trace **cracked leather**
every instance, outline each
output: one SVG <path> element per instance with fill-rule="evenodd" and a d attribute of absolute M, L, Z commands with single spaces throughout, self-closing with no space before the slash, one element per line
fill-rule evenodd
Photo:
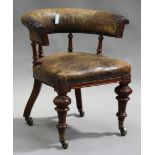
<path fill-rule="evenodd" d="M 102 80 L 112 78 L 120 77 L 126 74 L 129 75 L 130 73 L 131 68 L 129 64 L 124 61 L 111 58 L 104 56 L 80 52 L 67 52 L 69 53 L 63 52 L 58 52 L 58 53 L 47 56 L 40 59 L 39 60 L 41 63 L 41 65 L 36 65 L 38 66 L 33 67 L 33 74 L 34 78 L 41 81 L 46 84 L 53 86 L 53 85 L 70 84 L 74 84 L 78 83 L 87 82 L 98 80 Z"/>
<path fill-rule="evenodd" d="M 92 10 L 75 8 L 49 8 L 47 9 L 33 10 L 22 15 L 21 20 L 24 25 L 28 27 L 30 34 L 30 38 L 31 40 L 43 45 L 49 45 L 48 34 L 55 33 L 64 33 L 68 32 L 85 33 L 98 34 L 102 34 L 106 36 L 110 36 L 120 38 L 123 36 L 124 26 L 130 22 L 123 16 L 116 14 L 96 10 Z M 54 23 L 55 18 L 54 13 L 58 13 L 60 16 L 59 23 L 57 24 Z"/>

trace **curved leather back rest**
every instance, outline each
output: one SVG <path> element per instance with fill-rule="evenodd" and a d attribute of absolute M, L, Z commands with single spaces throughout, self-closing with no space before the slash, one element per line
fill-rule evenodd
<path fill-rule="evenodd" d="M 105 12 L 101 11 L 84 9 L 70 8 L 49 8 L 47 9 L 34 10 L 22 15 L 21 20 L 24 25 L 28 27 L 30 34 L 30 38 L 31 40 L 43 45 L 48 45 L 49 43 L 47 34 L 56 33 L 66 33 L 70 32 L 83 33 L 100 34 L 114 37 L 121 38 L 123 34 L 125 24 L 128 24 L 129 22 L 126 18 L 120 15 Z M 55 18 L 54 13 L 58 13 L 60 15 L 59 22 L 58 24 L 55 24 Z"/>

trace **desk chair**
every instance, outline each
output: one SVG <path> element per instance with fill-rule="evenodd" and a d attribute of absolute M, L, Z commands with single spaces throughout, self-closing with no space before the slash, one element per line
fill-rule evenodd
<path fill-rule="evenodd" d="M 30 115 L 32 108 L 41 89 L 42 83 L 54 88 L 58 95 L 53 101 L 56 106 L 55 110 L 58 112 L 58 122 L 57 126 L 59 134 L 60 141 L 64 149 L 68 148 L 68 143 L 65 137 L 65 129 L 67 128 L 66 119 L 67 112 L 69 109 L 69 104 L 71 104 L 71 100 L 67 93 L 74 89 L 77 104 L 77 108 L 81 117 L 83 117 L 84 113 L 82 105 L 81 92 L 81 88 L 112 83 L 120 83 L 115 89 L 117 95 L 116 99 L 118 100 L 118 110 L 117 114 L 119 127 L 120 132 L 122 136 L 126 135 L 127 131 L 123 124 L 125 117 L 127 116 L 126 111 L 126 105 L 129 99 L 129 96 L 132 92 L 131 88 L 127 85 L 131 82 L 131 66 L 124 61 L 108 57 L 102 54 L 102 44 L 103 36 L 106 36 L 118 38 L 122 38 L 125 25 L 130 22 L 123 16 L 111 13 L 101 11 L 73 8 L 49 8 L 47 9 L 33 10 L 22 15 L 21 20 L 24 25 L 28 28 L 33 54 L 33 69 L 34 85 L 23 115 L 26 121 L 29 126 L 33 125 L 33 121 Z M 99 42 L 96 53 L 92 54 L 74 51 L 72 42 L 73 34 L 71 33 L 78 33 L 97 34 Z M 69 42 L 68 43 L 68 51 L 56 52 L 44 57 L 43 46 L 49 46 L 49 40 L 48 35 L 54 33 L 68 33 Z"/>

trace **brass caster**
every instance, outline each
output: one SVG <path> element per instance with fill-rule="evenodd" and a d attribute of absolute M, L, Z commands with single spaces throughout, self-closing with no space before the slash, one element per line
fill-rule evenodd
<path fill-rule="evenodd" d="M 32 117 L 25 117 L 25 121 L 27 122 L 28 126 L 32 126 L 33 125 L 33 121 Z"/>
<path fill-rule="evenodd" d="M 68 147 L 68 143 L 67 140 L 64 139 L 60 139 L 60 143 L 62 144 L 62 148 L 65 149 L 69 148 Z"/>
<path fill-rule="evenodd" d="M 79 113 L 80 117 L 83 117 L 85 113 L 83 112 L 85 111 L 79 110 Z"/>
<path fill-rule="evenodd" d="M 122 136 L 125 136 L 127 133 L 127 129 L 123 127 L 121 127 L 119 128 Z"/>

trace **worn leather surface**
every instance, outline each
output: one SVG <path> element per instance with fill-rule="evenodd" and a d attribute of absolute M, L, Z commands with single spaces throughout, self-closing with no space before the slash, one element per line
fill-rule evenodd
<path fill-rule="evenodd" d="M 67 52 L 69 53 L 63 52 L 58 52 L 58 53 L 50 55 L 40 59 L 41 65 L 36 65 L 38 66 L 33 67 L 33 74 L 34 78 L 39 80 L 46 84 L 53 86 L 53 85 L 66 84 L 74 84 L 84 82 L 88 82 L 96 80 L 108 79 L 111 78 L 120 77 L 124 75 L 125 74 L 130 74 L 130 65 L 123 61 L 110 58 L 109 57 L 92 54 L 77 52 Z"/>
<path fill-rule="evenodd" d="M 117 14 L 95 10 L 82 9 L 74 8 L 49 8 L 47 9 L 33 10 L 22 15 L 21 20 L 24 25 L 28 27 L 30 34 L 30 39 L 43 45 L 48 45 L 49 43 L 47 34 L 54 33 L 76 32 L 77 33 L 89 33 L 102 34 L 107 36 L 118 37 L 118 38 L 122 37 L 125 24 L 129 22 L 125 17 Z M 53 13 L 57 13 L 60 14 L 59 24 L 55 24 L 54 22 L 55 18 L 53 14 Z"/>

